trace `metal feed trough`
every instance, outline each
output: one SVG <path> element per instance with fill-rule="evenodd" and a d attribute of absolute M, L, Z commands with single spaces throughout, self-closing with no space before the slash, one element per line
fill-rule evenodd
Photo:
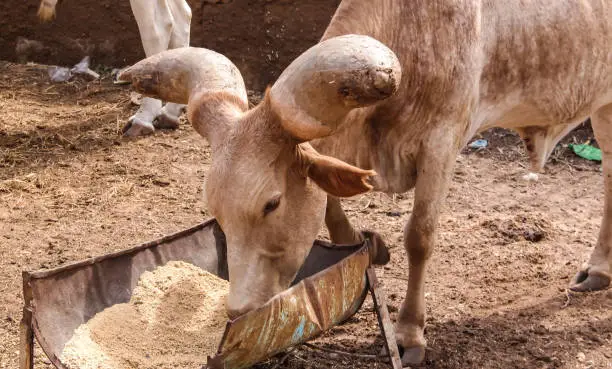
<path fill-rule="evenodd" d="M 106 308 L 116 304 L 128 302 L 141 274 L 174 260 L 188 262 L 228 280 L 225 237 L 215 221 L 211 220 L 197 226 L 137 247 L 49 270 L 23 273 L 24 308 L 21 324 L 21 348 L 20 369 L 33 369 L 34 336 L 54 366 L 61 369 L 68 369 L 59 359 L 64 346 L 79 326 Z M 307 341 L 354 315 L 362 304 L 369 290 L 372 294 L 384 339 L 393 368 L 402 368 L 384 297 L 377 283 L 374 269 L 370 267 L 369 241 L 353 246 L 338 246 L 317 240 L 291 287 L 273 298 L 263 306 L 227 323 L 217 354 L 202 366 L 211 369 L 228 369 L 249 367 L 290 347 Z"/>

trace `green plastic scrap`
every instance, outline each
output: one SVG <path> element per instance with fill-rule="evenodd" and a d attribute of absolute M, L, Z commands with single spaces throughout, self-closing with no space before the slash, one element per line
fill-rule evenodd
<path fill-rule="evenodd" d="M 602 161 L 602 154 L 601 150 L 597 148 L 587 144 L 569 144 L 568 146 L 573 150 L 575 154 L 585 159 L 593 161 Z"/>

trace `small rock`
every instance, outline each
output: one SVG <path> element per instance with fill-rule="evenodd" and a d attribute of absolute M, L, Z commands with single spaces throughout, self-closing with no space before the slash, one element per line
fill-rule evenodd
<path fill-rule="evenodd" d="M 151 181 L 153 184 L 158 186 L 161 187 L 166 187 L 170 185 L 170 182 L 165 180 L 157 179 L 155 179 Z"/>
<path fill-rule="evenodd" d="M 538 230 L 526 230 L 523 235 L 526 240 L 532 242 L 537 242 L 541 241 L 544 237 L 544 233 L 542 231 Z"/>
<path fill-rule="evenodd" d="M 536 173 L 530 172 L 522 177 L 523 180 L 533 182 L 537 182 L 539 179 L 539 175 Z"/>
<path fill-rule="evenodd" d="M 579 352 L 576 356 L 576 358 L 578 361 L 582 363 L 583 362 L 586 360 L 586 356 L 583 352 Z"/>
<path fill-rule="evenodd" d="M 543 355 L 537 357 L 537 360 L 549 363 L 553 362 L 553 358 L 549 356 Z"/>

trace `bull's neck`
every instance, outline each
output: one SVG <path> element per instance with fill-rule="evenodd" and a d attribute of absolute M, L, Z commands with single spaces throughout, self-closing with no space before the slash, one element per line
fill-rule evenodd
<path fill-rule="evenodd" d="M 334 37 L 347 34 L 361 34 L 370 36 L 382 42 L 387 46 L 391 47 L 393 43 L 392 39 L 395 27 L 384 27 L 382 26 L 401 13 L 398 8 L 405 1 L 383 0 L 366 1 L 356 0 L 343 0 L 336 11 L 321 40 L 322 41 Z"/>

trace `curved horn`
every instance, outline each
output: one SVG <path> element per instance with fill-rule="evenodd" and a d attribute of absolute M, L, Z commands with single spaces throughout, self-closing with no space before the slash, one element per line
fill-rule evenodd
<path fill-rule="evenodd" d="M 190 47 L 184 47 L 161 52 L 145 59 L 122 71 L 117 77 L 118 81 L 130 82 L 135 90 L 146 96 L 157 98 L 166 101 L 182 104 L 186 104 L 197 94 L 211 92 L 224 92 L 235 96 L 243 103 L 244 107 L 248 107 L 247 92 L 241 75 L 238 69 L 228 58 L 214 51 L 202 48 Z"/>
<path fill-rule="evenodd" d="M 398 89 L 401 77 L 401 68 L 399 60 L 390 49 L 380 42 L 368 36 L 356 35 L 346 35 L 328 39 L 312 47 L 295 60 L 281 75 L 270 91 L 270 99 L 273 110 L 280 116 L 283 127 L 296 138 L 306 140 L 327 136 L 333 133 L 342 122 L 344 117 L 354 108 L 368 106 L 391 96 Z"/>

